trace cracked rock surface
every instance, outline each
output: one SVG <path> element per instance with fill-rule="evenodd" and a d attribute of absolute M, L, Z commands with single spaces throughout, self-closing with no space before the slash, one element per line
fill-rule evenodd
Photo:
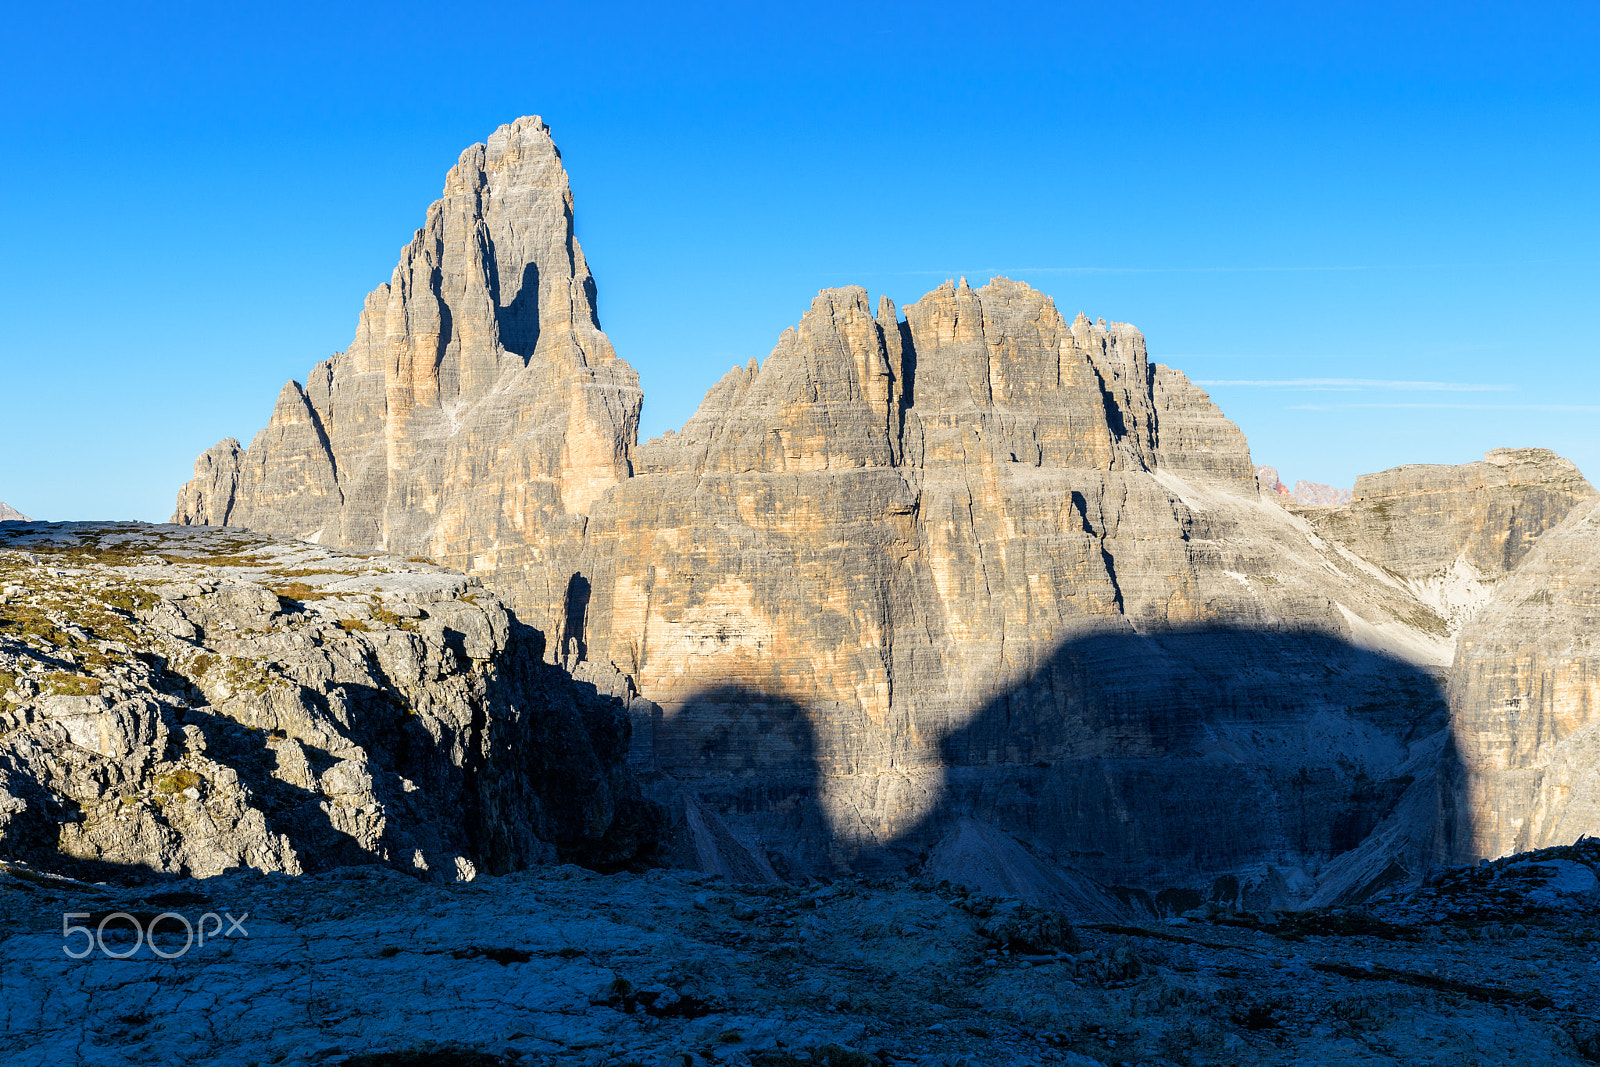
<path fill-rule="evenodd" d="M 601 863 L 630 860 L 644 838 L 648 813 L 623 763 L 628 727 L 618 705 L 541 661 L 538 637 L 473 580 L 421 561 L 351 555 L 237 531 L 137 525 L 7 523 L 0 531 L 0 854 L 103 877 L 142 877 L 149 873 L 208 876 L 239 867 L 296 874 L 352 863 L 380 862 L 430 879 L 460 879 L 566 857 Z"/>
<path fill-rule="evenodd" d="M 1391 893 L 1365 907 L 1254 915 L 1207 903 L 1168 921 L 1072 927 L 1055 914 L 943 883 L 853 880 L 805 887 L 747 885 L 683 871 L 604 875 L 564 865 L 457 883 L 420 884 L 384 867 L 355 867 L 297 878 L 240 874 L 133 889 L 73 882 L 13 864 L 0 869 L 0 1054 L 8 1064 L 387 1064 L 404 1063 L 793 1067 L 797 1065 L 1208 1064 L 1580 1064 L 1600 1058 L 1595 873 L 1600 851 L 1593 841 L 1475 868 L 1435 869 L 1423 889 Z M 84 959 L 85 933 L 63 934 L 63 913 L 71 925 L 105 929 Z M 185 923 L 208 930 L 205 944 L 189 944 Z"/>

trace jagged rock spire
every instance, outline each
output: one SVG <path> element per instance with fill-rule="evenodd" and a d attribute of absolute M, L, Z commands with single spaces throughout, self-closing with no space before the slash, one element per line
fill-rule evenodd
<path fill-rule="evenodd" d="M 598 323 L 593 279 L 574 233 L 572 193 L 549 128 L 537 116 L 519 119 L 463 152 L 388 281 L 368 294 L 350 347 L 314 367 L 303 384 L 287 383 L 267 426 L 244 451 L 230 438 L 204 453 L 178 499 L 174 522 L 242 526 L 338 546 L 428 556 L 472 572 L 518 570 L 536 586 L 550 545 L 607 487 L 629 476 L 642 394 L 634 370 L 617 357 Z"/>

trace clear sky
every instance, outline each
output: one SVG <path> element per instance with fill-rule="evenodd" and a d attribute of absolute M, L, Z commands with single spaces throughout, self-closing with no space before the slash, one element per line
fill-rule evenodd
<path fill-rule="evenodd" d="M 166 518 L 197 453 L 226 435 L 250 442 L 284 382 L 349 343 L 364 293 L 385 279 L 461 149 L 523 113 L 549 121 L 573 179 L 579 233 L 598 283 L 602 324 L 644 381 L 646 436 L 680 425 L 726 367 L 766 353 L 821 287 L 856 283 L 905 303 L 958 273 L 976 283 L 1002 271 L 1052 294 L 1064 311 L 1136 323 L 1153 355 L 1200 380 L 1282 476 L 1349 486 L 1357 474 L 1409 462 L 1467 462 L 1500 445 L 1553 447 L 1600 480 L 1600 4 L 1584 3 L 801 4 L 775 14 L 760 4 L 11 5 L 0 136 L 7 241 L 0 267 L 0 500 L 42 519 Z"/>

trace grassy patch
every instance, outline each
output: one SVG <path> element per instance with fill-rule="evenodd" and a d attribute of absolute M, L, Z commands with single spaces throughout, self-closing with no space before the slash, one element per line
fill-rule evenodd
<path fill-rule="evenodd" d="M 325 599 L 337 595 L 300 582 L 291 582 L 286 584 L 269 586 L 267 588 L 281 599 L 288 600 L 301 603 Z"/>
<path fill-rule="evenodd" d="M 371 610 L 374 620 L 390 627 L 403 628 L 406 621 L 393 612 L 381 606 L 376 606 Z"/>
<path fill-rule="evenodd" d="M 97 696 L 102 686 L 100 680 L 92 677 L 75 675 L 64 673 L 53 673 L 45 676 L 44 680 L 46 691 L 53 695 L 74 696 Z"/>
<path fill-rule="evenodd" d="M 55 624 L 44 611 L 29 605 L 17 604 L 0 605 L 0 631 L 19 638 L 34 638 L 53 646 L 71 646 L 72 638 Z"/>
<path fill-rule="evenodd" d="M 174 796 L 182 793 L 189 788 L 198 788 L 202 782 L 201 776 L 191 769 L 183 768 L 158 778 L 155 784 L 155 790 L 159 793 L 170 796 Z"/>
<path fill-rule="evenodd" d="M 268 692 L 275 679 L 262 664 L 255 660 L 230 656 L 226 658 L 223 679 L 230 689 L 236 693 L 246 691 L 261 696 Z"/>
<path fill-rule="evenodd" d="M 339 627 L 347 632 L 364 632 L 369 631 L 370 627 L 362 620 L 350 618 L 340 618 L 338 622 Z"/>
<path fill-rule="evenodd" d="M 104 589 L 99 598 L 107 605 L 129 614 L 150 609 L 160 602 L 160 598 L 154 594 L 142 589 L 124 588 Z"/>

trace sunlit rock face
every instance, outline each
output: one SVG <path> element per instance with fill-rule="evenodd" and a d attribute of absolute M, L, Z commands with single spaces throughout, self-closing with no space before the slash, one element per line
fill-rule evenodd
<path fill-rule="evenodd" d="M 1594 498 L 1596 492 L 1571 461 L 1543 448 L 1489 450 L 1483 461 L 1458 465 L 1416 464 L 1362 476 L 1357 481 L 1354 500 L 1339 507 L 1308 508 L 1300 513 L 1322 536 L 1332 538 L 1385 570 L 1459 629 L 1490 596 L 1495 586 L 1521 562 L 1541 536 L 1564 519 L 1577 505 Z"/>
<path fill-rule="evenodd" d="M 499 128 L 487 141 L 464 151 L 388 282 L 368 295 L 351 346 L 313 369 L 304 384 L 286 383 L 268 425 L 245 451 L 230 439 L 203 454 L 193 479 L 179 495 L 175 523 L 243 526 L 338 547 L 425 556 L 472 573 L 488 574 L 525 609 L 551 600 L 547 567 L 554 549 L 582 529 L 581 516 L 604 490 L 628 475 L 642 396 L 634 369 L 617 358 L 596 317 L 594 283 L 573 232 L 572 196 L 558 150 L 542 120 L 533 116 Z"/>
<path fill-rule="evenodd" d="M 547 127 L 522 118 L 465 152 L 387 284 L 369 295 L 351 346 L 282 391 L 270 422 L 246 450 L 228 439 L 202 455 L 177 504 L 177 522 L 244 526 L 339 547 L 428 557 L 481 577 L 546 639 L 545 654 L 630 708 L 632 766 L 654 779 L 679 834 L 671 856 L 747 880 L 870 869 L 936 871 L 995 888 L 1115 910 L 1092 880 L 1153 889 L 1210 887 L 1259 907 L 1355 897 L 1388 878 L 1413 877 L 1475 833 L 1457 748 L 1482 763 L 1472 713 L 1450 735 L 1442 686 L 1459 630 L 1544 533 L 1593 491 L 1569 463 L 1541 450 L 1501 450 L 1465 467 L 1404 468 L 1360 480 L 1352 503 L 1308 509 L 1260 486 L 1244 436 L 1183 373 L 1150 361 L 1138 329 L 1061 313 L 1050 299 L 1019 282 L 947 283 L 903 310 L 858 288 L 826 289 L 766 358 L 728 372 L 681 431 L 638 445 L 639 383 L 597 326 L 593 282 L 573 234 L 571 191 Z"/>
<path fill-rule="evenodd" d="M 790 866 L 816 870 L 919 864 L 949 871 L 952 849 L 972 863 L 973 820 L 1020 839 L 1036 858 L 1121 883 L 1174 886 L 1246 869 L 1278 900 L 1312 892 L 1312 872 L 1391 816 L 1416 775 L 1401 768 L 1440 759 L 1446 710 L 1435 679 L 1451 655 L 1445 621 L 1366 561 L 1324 539 L 1260 492 L 1244 437 L 1182 373 L 1148 361 L 1142 335 L 1129 325 L 1065 318 L 1048 298 L 1023 284 L 999 278 L 979 289 L 948 283 L 898 314 L 886 299 L 873 310 L 863 289 L 824 290 L 763 363 L 730 370 L 683 429 L 639 447 L 635 474 L 596 504 L 580 560 L 584 610 L 564 613 L 558 643 L 572 658 L 613 665 L 660 708 L 647 749 L 654 765 Z M 1436 805 L 1416 805 L 1390 850 L 1415 867 L 1435 850 Z"/>
<path fill-rule="evenodd" d="M 1600 600 L 1600 503 L 1579 507 L 1537 543 L 1461 633 L 1450 683 L 1454 727 L 1462 762 L 1453 797 L 1460 859 L 1495 857 L 1525 849 L 1572 842 L 1581 835 L 1600 836 Z"/>

